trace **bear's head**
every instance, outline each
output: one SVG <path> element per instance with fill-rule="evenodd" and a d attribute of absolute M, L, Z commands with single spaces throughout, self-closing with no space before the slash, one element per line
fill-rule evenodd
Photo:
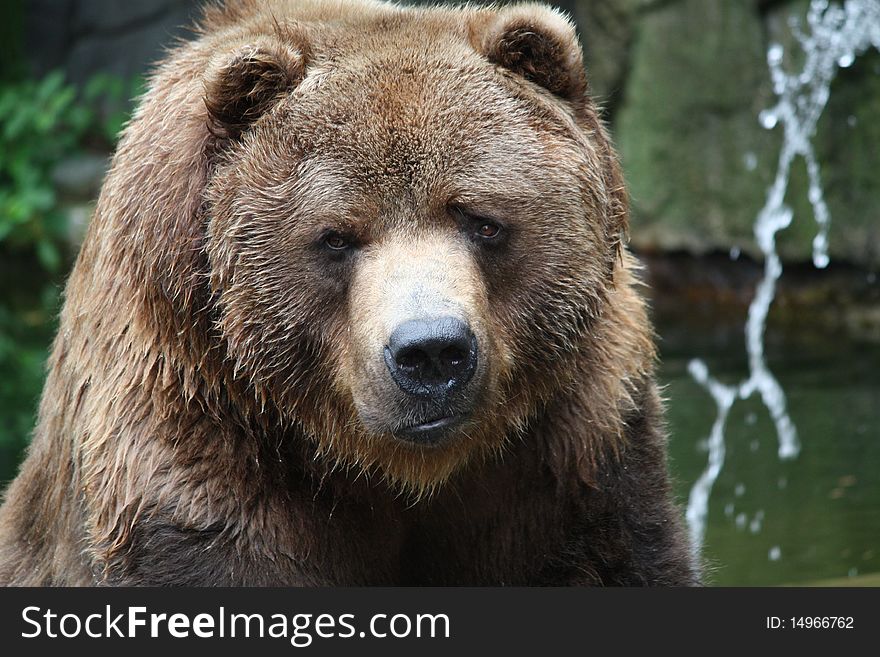
<path fill-rule="evenodd" d="M 567 386 L 583 361 L 578 355 L 611 287 L 626 220 L 626 203 L 614 155 L 588 95 L 580 50 L 573 26 L 556 11 L 534 4 L 503 9 L 417 10 L 392 7 L 328 22 L 274 20 L 270 30 L 244 29 L 224 50 L 212 52 L 203 78 L 206 172 L 198 206 L 203 235 L 191 243 L 206 254 L 204 276 L 214 333 L 235 380 L 246 382 L 259 407 L 275 409 L 282 421 L 299 427 L 323 452 L 339 462 L 377 472 L 413 491 L 427 492 L 467 462 L 497 452 L 553 394 Z"/>

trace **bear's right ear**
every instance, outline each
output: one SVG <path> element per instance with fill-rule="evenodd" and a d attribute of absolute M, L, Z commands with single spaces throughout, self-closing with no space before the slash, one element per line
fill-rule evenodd
<path fill-rule="evenodd" d="M 209 127 L 213 135 L 220 140 L 233 140 L 238 138 L 258 119 L 304 78 L 306 62 L 305 53 L 275 39 L 263 38 L 238 48 L 216 60 L 209 71 L 206 82 L 204 100 L 208 113 Z"/>
<path fill-rule="evenodd" d="M 482 24 L 482 37 L 478 39 L 477 47 L 493 63 L 543 88 L 558 97 L 577 105 L 583 102 L 588 87 L 583 65 L 581 49 L 574 26 L 560 11 L 543 5 L 533 4 L 523 4 L 501 9 L 488 24 Z"/>

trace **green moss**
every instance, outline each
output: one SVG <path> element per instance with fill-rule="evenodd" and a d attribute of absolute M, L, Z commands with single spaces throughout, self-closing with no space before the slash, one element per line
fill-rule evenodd
<path fill-rule="evenodd" d="M 832 217 L 830 243 L 832 256 L 847 258 L 859 262 L 868 262 L 875 266 L 880 265 L 880 121 L 880 52 L 873 50 L 862 55 L 851 68 L 840 70 L 837 79 L 833 82 L 828 106 L 817 127 L 816 154 L 822 166 L 823 187 Z"/>
<path fill-rule="evenodd" d="M 633 200 L 633 240 L 637 246 L 687 249 L 698 252 L 737 246 L 756 253 L 752 228 L 776 171 L 782 128 L 767 131 L 758 124 L 758 112 L 776 103 L 770 85 L 765 53 L 770 41 L 784 45 L 786 70 L 799 71 L 804 56 L 790 30 L 789 17 L 804 17 L 806 1 L 787 3 L 763 18 L 750 3 L 734 3 L 721 0 L 683 0 L 646 12 L 638 22 L 624 104 L 618 116 L 616 132 Z M 874 50 L 861 56 L 851 68 L 841 70 L 833 84 L 829 103 L 817 126 L 814 148 L 822 170 L 823 187 L 832 217 L 830 236 L 831 257 L 873 267 L 880 266 L 880 189 L 877 176 L 880 161 L 880 54 Z M 779 250 L 786 260 L 808 261 L 817 229 L 809 202 L 805 163 L 795 161 L 786 200 L 795 212 L 792 226 L 778 235 Z"/>
<path fill-rule="evenodd" d="M 812 143 L 821 171 L 822 188 L 831 216 L 829 238 L 831 258 L 873 267 L 880 265 L 880 189 L 877 173 L 880 169 L 880 126 L 875 119 L 880 113 L 880 53 L 873 50 L 863 54 L 850 68 L 840 69 L 832 85 L 828 103 L 819 120 Z M 778 236 L 779 250 L 785 258 L 791 260 L 808 260 L 811 254 L 812 241 L 817 231 L 812 207 L 808 197 L 808 178 L 804 161 L 799 158 L 793 165 L 786 201 L 795 213 L 792 225 Z M 799 48 L 795 43 L 786 43 L 787 48 Z"/>
<path fill-rule="evenodd" d="M 765 60 L 760 17 L 748 3 L 734 3 L 723 0 L 684 0 L 647 13 L 640 23 L 632 55 L 632 69 L 617 128 L 618 140 L 633 200 L 633 235 L 636 243 L 648 243 L 663 247 L 688 247 L 698 251 L 751 242 L 752 224 L 772 177 L 779 138 L 762 130 L 756 119 L 758 112 L 772 100 Z"/>

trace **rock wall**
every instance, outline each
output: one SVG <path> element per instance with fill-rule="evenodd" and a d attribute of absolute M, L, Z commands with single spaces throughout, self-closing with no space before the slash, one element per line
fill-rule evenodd
<path fill-rule="evenodd" d="M 558 4 L 577 20 L 584 45 L 592 88 L 610 122 L 623 159 L 633 201 L 632 243 L 641 250 L 733 251 L 756 252 L 751 228 L 774 172 L 780 141 L 779 129 L 768 131 L 757 122 L 759 110 L 774 104 L 765 56 L 771 42 L 782 43 L 794 65 L 798 60 L 797 47 L 791 35 L 790 19 L 805 16 L 808 0 L 562 0 Z M 161 56 L 162 47 L 183 34 L 198 4 L 190 0 L 143 0 L 131 3 L 114 0 L 32 0 L 26 4 L 26 51 L 36 72 L 62 67 L 79 83 L 100 71 L 131 77 Z M 833 85 L 830 103 L 818 126 L 815 142 L 832 217 L 831 257 L 874 268 L 880 267 L 880 110 L 880 54 L 872 51 L 841 72 Z M 796 164 L 789 202 L 795 210 L 794 224 L 780 236 L 780 247 L 786 260 L 807 261 L 814 230 L 803 165 Z"/>
<path fill-rule="evenodd" d="M 595 79 L 598 94 L 619 95 L 611 118 L 633 199 L 633 244 L 646 249 L 682 249 L 694 252 L 734 249 L 757 253 L 751 229 L 775 172 L 781 139 L 781 126 L 769 131 L 756 120 L 760 110 L 775 104 L 765 55 L 772 42 L 785 46 L 787 67 L 797 72 L 802 54 L 792 35 L 791 19 L 805 17 L 808 0 L 765 2 L 742 0 L 671 0 L 659 3 L 630 0 L 625 29 L 616 29 L 628 35 L 622 59 L 627 63 L 616 88 L 602 87 L 610 82 L 605 73 Z M 841 72 L 832 85 L 831 98 L 813 140 L 822 171 L 823 186 L 832 217 L 830 256 L 875 268 L 880 266 L 880 125 L 874 118 L 880 115 L 880 53 L 871 50 Z M 795 210 L 793 225 L 779 236 L 779 247 L 786 260 L 808 260 L 815 228 L 807 195 L 806 171 L 802 161 L 796 163 L 787 201 Z M 600 39 L 590 48 L 590 28 L 583 27 L 589 62 L 603 58 Z M 597 3 L 581 3 L 595 13 Z"/>
<path fill-rule="evenodd" d="M 143 73 L 150 64 L 161 58 L 163 48 L 176 38 L 186 36 L 185 26 L 190 24 L 199 4 L 191 0 L 138 0 L 130 2 L 122 0 L 26 0 L 25 29 L 25 51 L 29 56 L 32 69 L 38 73 L 62 67 L 73 81 L 82 83 L 97 72 L 109 73 L 129 78 Z"/>

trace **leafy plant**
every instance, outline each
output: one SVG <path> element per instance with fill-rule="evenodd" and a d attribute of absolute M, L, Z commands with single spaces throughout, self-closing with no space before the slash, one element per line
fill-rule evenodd
<path fill-rule="evenodd" d="M 40 261 L 48 270 L 57 271 L 61 261 L 58 244 L 63 235 L 64 223 L 57 205 L 51 177 L 51 167 L 71 151 L 79 141 L 92 119 L 88 110 L 76 104 L 76 89 L 65 85 L 61 73 L 54 73 L 39 81 L 26 81 L 0 90 L 0 231 L 0 240 L 10 240 L 14 245 L 33 244 Z"/>
<path fill-rule="evenodd" d="M 123 97 L 130 88 L 122 79 L 100 74 L 88 82 L 80 94 L 74 86 L 65 83 L 62 72 L 54 72 L 39 80 L 26 80 L 0 88 L 0 241 L 13 248 L 32 247 L 43 267 L 54 273 L 61 268 L 66 219 L 60 207 L 52 179 L 52 168 L 63 159 L 88 148 L 110 150 L 127 116 Z"/>

